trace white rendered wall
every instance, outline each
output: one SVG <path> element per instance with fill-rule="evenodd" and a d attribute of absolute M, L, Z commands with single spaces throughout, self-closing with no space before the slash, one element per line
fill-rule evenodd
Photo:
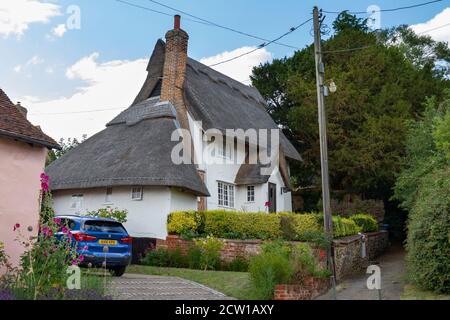
<path fill-rule="evenodd" d="M 239 186 L 235 184 L 235 201 L 234 208 L 226 208 L 218 205 L 218 199 L 217 182 L 219 181 L 234 184 L 235 178 L 242 162 L 230 164 L 225 163 L 221 164 L 209 164 L 214 162 L 210 153 L 201 151 L 206 149 L 208 143 L 203 141 L 200 137 L 202 137 L 202 131 L 198 122 L 195 122 L 192 116 L 188 113 L 189 124 L 194 146 L 195 158 L 198 163 L 198 168 L 205 171 L 205 183 L 210 194 L 207 200 L 207 210 L 222 209 L 232 209 L 250 212 L 263 211 L 267 211 L 265 204 L 268 200 L 268 184 L 255 184 L 255 202 L 247 202 L 247 186 L 243 185 Z M 292 211 L 291 195 L 290 192 L 281 194 L 281 188 L 285 185 L 277 166 L 267 181 L 277 184 L 277 206 L 276 211 Z M 245 151 L 235 148 L 234 152 L 236 153 L 238 159 L 245 159 Z M 223 160 L 219 155 L 216 160 Z"/>
<path fill-rule="evenodd" d="M 132 237 L 144 237 L 165 239 L 167 233 L 166 228 L 167 216 L 171 211 L 196 209 L 197 199 L 194 195 L 165 187 L 152 187 L 148 186 L 143 188 L 143 196 L 142 200 L 131 200 L 131 187 L 113 187 L 113 191 L 110 204 L 105 202 L 106 188 L 100 188 L 80 190 L 66 190 L 53 192 L 54 208 L 57 214 L 82 214 L 94 210 L 109 206 L 113 208 L 124 209 L 128 210 L 127 222 L 124 225 Z M 75 194 L 83 194 L 83 205 L 81 210 L 70 209 L 71 196 Z"/>

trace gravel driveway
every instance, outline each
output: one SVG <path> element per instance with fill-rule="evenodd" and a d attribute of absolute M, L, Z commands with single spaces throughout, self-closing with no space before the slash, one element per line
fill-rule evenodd
<path fill-rule="evenodd" d="M 198 283 L 177 277 L 165 276 L 158 276 L 135 274 L 126 274 L 119 278 L 112 278 L 110 285 L 110 294 L 117 300 L 217 300 L 232 299 L 217 291 Z"/>

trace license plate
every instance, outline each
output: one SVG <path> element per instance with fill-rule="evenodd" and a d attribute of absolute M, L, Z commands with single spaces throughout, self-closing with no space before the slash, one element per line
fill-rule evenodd
<path fill-rule="evenodd" d="M 107 240 L 101 239 L 103 240 L 99 240 L 99 244 L 108 245 L 116 245 L 117 243 L 117 241 L 115 240 Z"/>

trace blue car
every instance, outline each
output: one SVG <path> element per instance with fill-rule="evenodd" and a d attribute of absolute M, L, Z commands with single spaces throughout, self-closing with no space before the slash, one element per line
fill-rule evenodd
<path fill-rule="evenodd" d="M 104 267 L 112 271 L 113 275 L 120 277 L 125 273 L 126 268 L 130 263 L 132 255 L 132 239 L 122 224 L 112 219 L 82 216 L 60 215 L 55 218 L 60 220 L 61 230 L 55 236 L 60 239 L 64 236 L 62 228 L 66 227 L 73 236 L 73 240 L 76 241 L 77 250 L 84 258 L 80 264 L 81 266 Z"/>

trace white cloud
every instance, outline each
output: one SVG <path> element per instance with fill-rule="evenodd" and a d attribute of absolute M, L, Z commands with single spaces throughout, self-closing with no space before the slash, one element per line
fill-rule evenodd
<path fill-rule="evenodd" d="M 39 65 L 40 64 L 44 63 L 45 60 L 41 58 L 37 55 L 35 55 L 27 61 L 24 65 L 18 64 L 20 65 L 17 65 L 13 68 L 14 72 L 19 73 L 27 69 L 31 66 Z M 27 75 L 27 77 L 31 77 L 31 75 Z"/>
<path fill-rule="evenodd" d="M 45 23 L 49 22 L 49 19 L 53 17 L 61 14 L 59 5 L 43 2 L 39 0 L 0 0 L 0 35 L 7 37 L 10 35 L 14 35 L 21 36 L 27 30 L 29 25 L 33 23 Z"/>
<path fill-rule="evenodd" d="M 272 54 L 264 48 L 262 48 L 239 58 L 216 66 L 212 66 L 212 68 L 232 78 L 245 84 L 249 84 L 249 77 L 251 74 L 253 67 L 265 62 L 272 60 Z M 237 56 L 255 49 L 257 47 L 252 47 L 244 46 L 230 51 L 226 51 L 217 55 L 200 59 L 200 62 L 207 65 L 212 65 L 218 62 L 230 59 Z"/>
<path fill-rule="evenodd" d="M 409 27 L 417 33 L 422 33 L 430 36 L 435 40 L 448 42 L 450 45 L 450 24 L 449 26 L 450 18 L 450 8 L 448 7 L 427 22 L 413 25 Z M 437 28 L 446 25 L 446 26 L 441 28 Z"/>
<path fill-rule="evenodd" d="M 70 80 L 80 80 L 84 83 L 82 87 L 77 88 L 75 94 L 47 101 L 41 98 L 25 96 L 18 100 L 29 110 L 29 117 L 32 122 L 41 126 L 44 131 L 55 139 L 63 137 L 81 137 L 82 133 L 90 136 L 103 129 L 108 121 L 131 104 L 142 85 L 146 76 L 147 59 L 127 60 L 116 60 L 105 62 L 98 62 L 100 55 L 97 51 L 87 56 L 82 58 L 66 69 L 66 77 Z M 248 79 L 252 68 L 262 62 L 269 61 L 272 57 L 271 53 L 261 49 L 252 54 L 214 68 L 240 81 Z M 238 49 L 200 60 L 204 63 L 211 64 L 232 57 L 252 49 L 252 47 L 243 47 Z"/>
<path fill-rule="evenodd" d="M 97 61 L 99 53 L 94 53 L 81 59 L 66 70 L 67 79 L 81 80 L 86 84 L 78 88 L 73 95 L 62 97 L 47 101 L 37 97 L 30 98 L 25 96 L 18 99 L 28 109 L 29 119 L 35 124 L 40 125 L 45 132 L 57 140 L 62 137 L 76 137 L 80 138 L 82 134 L 92 135 L 105 128 L 105 124 L 121 111 L 129 106 L 137 94 L 147 74 L 146 69 L 147 59 L 127 60 L 116 60 L 102 63 Z"/>
<path fill-rule="evenodd" d="M 67 29 L 65 24 L 60 24 L 53 28 L 52 31 L 53 35 L 57 36 L 58 37 L 64 37 L 62 36 L 66 33 Z"/>
<path fill-rule="evenodd" d="M 36 55 L 34 56 L 28 60 L 26 64 L 27 66 L 34 65 L 42 64 L 44 61 L 44 59 L 40 58 L 40 57 Z"/>

